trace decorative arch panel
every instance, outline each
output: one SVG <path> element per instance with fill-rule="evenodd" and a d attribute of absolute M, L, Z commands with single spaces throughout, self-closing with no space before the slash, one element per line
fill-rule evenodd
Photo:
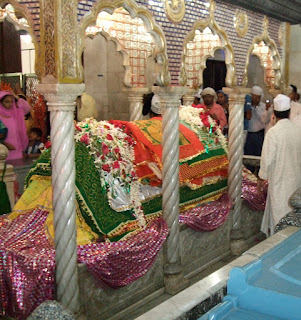
<path fill-rule="evenodd" d="M 248 79 L 248 70 L 250 55 L 255 55 L 259 57 L 262 66 L 264 70 L 264 81 L 268 88 L 274 89 L 279 89 L 281 86 L 281 60 L 276 45 L 274 41 L 268 37 L 261 36 L 254 39 L 252 44 L 248 51 L 245 68 L 243 82 L 243 86 L 247 87 Z"/>
<path fill-rule="evenodd" d="M 118 0 L 112 1 L 107 0 L 97 4 L 92 9 L 90 15 L 83 19 L 81 26 L 81 41 L 82 45 L 81 52 L 83 51 L 84 36 L 92 36 L 100 32 L 108 40 L 113 40 L 117 46 L 117 50 L 121 52 L 123 56 L 123 64 L 126 70 L 125 75 L 124 82 L 127 87 L 145 87 L 145 70 L 148 57 L 153 56 L 156 62 L 157 70 L 155 71 L 154 80 L 159 86 L 167 86 L 170 82 L 170 76 L 168 70 L 168 63 L 165 37 L 161 28 L 155 22 L 151 14 L 142 6 L 131 0 L 122 1 Z"/>
<path fill-rule="evenodd" d="M 280 57 L 275 41 L 271 39 L 268 32 L 269 20 L 267 16 L 264 16 L 263 23 L 263 34 L 254 38 L 253 42 L 248 51 L 245 67 L 243 82 L 243 86 L 247 87 L 248 79 L 248 73 L 249 59 L 251 54 L 257 55 L 260 59 L 262 65 L 264 69 L 265 77 L 265 82 L 268 87 L 272 89 L 280 89 L 281 85 L 281 77 L 282 79 L 281 70 L 281 61 Z"/>
<path fill-rule="evenodd" d="M 203 81 L 203 72 L 206 67 L 206 61 L 208 57 L 213 57 L 216 50 L 221 49 L 225 52 L 225 63 L 227 67 L 226 84 L 229 88 L 235 86 L 237 81 L 235 72 L 234 53 L 226 32 L 216 23 L 214 18 L 215 2 L 210 0 L 209 18 L 198 21 L 193 25 L 192 30 L 186 37 L 184 41 L 184 46 L 181 66 L 180 81 L 181 85 L 187 85 L 195 88 L 201 86 Z"/>

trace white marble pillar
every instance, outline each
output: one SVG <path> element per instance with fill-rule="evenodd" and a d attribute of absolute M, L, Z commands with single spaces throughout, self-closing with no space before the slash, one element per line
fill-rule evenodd
<path fill-rule="evenodd" d="M 130 121 L 142 120 L 143 118 L 142 112 L 143 106 L 143 95 L 149 93 L 149 90 L 146 88 L 133 88 L 125 90 L 128 92 L 128 99 L 130 103 L 129 116 Z"/>
<path fill-rule="evenodd" d="M 232 238 L 241 238 L 240 230 L 241 228 L 241 211 L 242 201 L 241 197 L 242 179 L 243 152 L 244 146 L 244 138 L 243 134 L 244 128 L 244 107 L 245 95 L 249 93 L 249 89 L 241 88 L 229 89 L 231 88 L 223 88 L 223 91 L 229 95 L 229 152 L 228 157 L 229 161 L 228 178 L 228 192 L 233 204 L 233 215 Z"/>
<path fill-rule="evenodd" d="M 9 164 L 6 164 L 6 167 L 4 176 L 3 181 L 5 182 L 8 196 L 9 198 L 11 209 L 13 209 L 15 204 L 15 195 L 14 188 L 15 176 L 13 168 L 13 166 Z M 8 155 L 9 152 L 7 148 L 2 144 L 0 144 L 0 177 L 2 177 L 3 172 L 5 165 L 6 159 Z"/>
<path fill-rule="evenodd" d="M 162 203 L 163 217 L 168 224 L 169 228 L 169 235 L 167 239 L 167 263 L 164 269 L 165 274 L 172 277 L 165 277 L 166 292 L 173 294 L 178 292 L 185 286 L 183 277 L 181 273 L 182 269 L 180 255 L 179 228 L 179 113 L 180 99 L 186 89 L 185 87 L 153 87 L 153 92 L 159 95 L 163 112 L 162 119 L 162 145 L 163 149 L 162 158 L 163 165 L 162 174 Z"/>
<path fill-rule="evenodd" d="M 47 101 L 47 105 L 50 112 L 51 136 L 51 152 L 52 174 L 53 201 L 55 237 L 56 287 L 56 295 L 59 302 L 73 313 L 77 313 L 80 309 L 77 264 L 76 222 L 75 199 L 75 163 L 74 159 L 75 155 L 74 138 L 74 114 L 76 98 L 84 92 L 84 84 L 59 84 L 41 84 L 37 85 L 37 91 L 43 95 Z"/>

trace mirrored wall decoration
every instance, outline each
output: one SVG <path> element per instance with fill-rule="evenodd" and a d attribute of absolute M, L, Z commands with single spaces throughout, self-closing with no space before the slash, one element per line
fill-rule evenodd
<path fill-rule="evenodd" d="M 246 12 L 239 9 L 237 9 L 236 12 L 234 19 L 234 26 L 236 31 L 239 36 L 243 38 L 246 34 L 248 31 L 248 17 Z"/>

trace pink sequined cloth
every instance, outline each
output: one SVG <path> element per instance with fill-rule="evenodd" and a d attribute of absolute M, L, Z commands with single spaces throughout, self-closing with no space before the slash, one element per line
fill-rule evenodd
<path fill-rule="evenodd" d="M 231 206 L 230 201 L 226 193 L 216 201 L 205 203 L 199 206 L 189 210 L 180 214 L 180 222 L 187 225 L 194 230 L 199 231 L 212 231 L 216 229 L 222 225 L 227 219 Z M 241 197 L 246 201 L 251 210 L 258 211 L 262 211 L 265 209 L 267 190 L 267 185 L 262 193 L 257 193 L 257 182 L 249 180 L 250 179 L 244 177 L 242 181 L 242 193 Z"/>
<path fill-rule="evenodd" d="M 228 216 L 230 209 L 230 202 L 227 194 L 224 194 L 216 201 L 205 203 L 199 206 L 181 213 L 179 222 L 187 225 L 191 228 L 196 231 L 212 231 L 216 229 L 222 225 L 226 220 Z"/>
<path fill-rule="evenodd" d="M 89 271 L 94 277 L 99 285 L 104 288 L 116 288 L 127 285 L 141 277 L 149 270 L 153 263 L 168 234 L 168 226 L 162 217 L 150 224 L 148 228 L 136 235 L 131 237 L 127 240 L 123 241 L 108 243 L 102 243 L 79 246 L 78 257 L 79 262 L 85 263 Z"/>
<path fill-rule="evenodd" d="M 8 315 L 17 319 L 26 319 L 36 307 L 46 300 L 54 299 L 54 290 L 55 250 L 45 234 L 45 222 L 48 212 L 38 209 L 20 216 L 12 221 L 4 218 L 0 219 L 0 261 L 1 265 L 0 284 L 1 297 L 0 304 L 2 316 Z M 97 243 L 78 247 L 78 261 L 86 264 L 88 269 L 92 274 L 100 286 L 105 287 L 117 288 L 131 283 L 146 273 L 153 263 L 168 234 L 168 227 L 162 218 L 158 218 L 143 231 L 127 240 L 114 243 Z"/>
<path fill-rule="evenodd" d="M 0 262 L 1 266 L 0 283 L 1 301 L 0 299 L 1 316 L 8 315 L 17 319 L 25 319 L 42 301 L 54 299 L 54 290 L 55 250 L 46 235 L 45 228 L 45 222 L 48 212 L 38 209 L 22 215 L 12 221 L 5 218 L 0 218 Z M 161 217 L 148 225 L 148 228 L 127 240 L 113 243 L 97 243 L 78 247 L 78 261 L 86 264 L 89 271 L 95 279 L 98 285 L 104 288 L 116 288 L 127 285 L 145 274 L 151 267 L 168 234 L 168 227 Z M 225 194 L 217 201 L 204 204 L 196 208 L 188 210 L 180 215 L 180 223 L 184 223 L 193 229 L 199 231 L 210 231 L 216 229 L 226 221 L 230 208 L 229 197 Z M 255 182 L 243 179 L 242 196 L 249 204 L 253 210 L 263 210 L 265 205 L 265 195 L 258 195 Z"/>
<path fill-rule="evenodd" d="M 45 232 L 45 221 L 48 213 L 42 210 L 35 210 L 30 213 L 22 215 L 12 221 L 4 218 L 0 218 L 0 262 L 1 266 L 0 283 L 1 299 L 0 303 L 2 316 L 8 315 L 17 319 L 26 319 L 29 314 L 41 303 L 46 300 L 54 299 L 54 271 L 55 267 L 54 256 L 55 252 L 53 247 L 47 238 Z"/>
<path fill-rule="evenodd" d="M 263 186 L 266 187 L 262 193 L 257 193 L 257 183 L 249 180 L 245 178 L 243 178 L 242 183 L 242 197 L 248 204 L 251 210 L 257 211 L 262 211 L 265 209 L 267 192 L 267 185 Z"/>

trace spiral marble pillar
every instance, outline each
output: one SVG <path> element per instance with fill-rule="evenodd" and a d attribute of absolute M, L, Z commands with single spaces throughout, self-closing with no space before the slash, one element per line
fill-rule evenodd
<path fill-rule="evenodd" d="M 78 276 L 77 263 L 76 222 L 75 199 L 75 170 L 74 123 L 75 99 L 84 92 L 84 84 L 40 84 L 36 86 L 38 91 L 45 96 L 50 113 L 51 135 L 51 152 L 52 174 L 53 202 L 55 235 L 56 291 L 57 299 L 61 304 L 72 312 L 77 313 L 80 307 L 79 298 Z"/>
<path fill-rule="evenodd" d="M 127 90 L 128 94 L 128 99 L 130 103 L 129 112 L 129 120 L 132 121 L 139 120 L 143 119 L 142 111 L 143 107 L 143 95 L 149 92 L 150 91 L 146 88 L 132 88 Z"/>
<path fill-rule="evenodd" d="M 228 192 L 233 204 L 233 220 L 232 233 L 240 230 L 241 226 L 241 221 L 240 216 L 242 204 L 241 194 L 242 182 L 242 172 L 243 158 L 244 138 L 243 132 L 244 120 L 244 102 L 245 96 L 249 91 L 248 89 L 240 88 L 231 89 L 229 88 L 222 89 L 229 95 L 229 152 L 228 157 L 229 161 L 228 178 Z"/>
<path fill-rule="evenodd" d="M 165 273 L 170 274 L 178 274 L 182 269 L 180 261 L 179 234 L 179 111 L 180 99 L 186 89 L 183 87 L 153 87 L 153 92 L 159 95 L 163 112 L 162 121 L 162 129 L 163 133 L 162 140 L 162 146 L 163 150 L 162 157 L 163 166 L 162 175 L 162 203 L 163 217 L 168 224 L 170 231 L 167 240 L 167 259 L 168 263 L 165 268 Z"/>

